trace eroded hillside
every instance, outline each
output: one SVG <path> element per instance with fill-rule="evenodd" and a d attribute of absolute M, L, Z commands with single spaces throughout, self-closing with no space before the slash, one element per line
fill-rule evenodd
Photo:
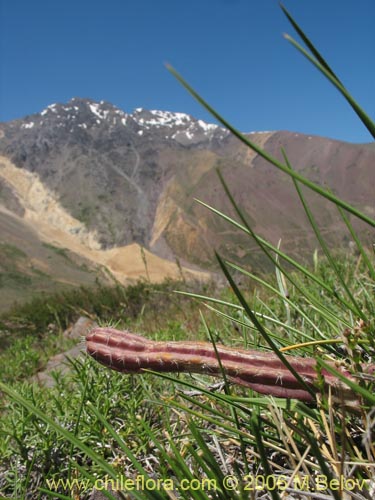
<path fill-rule="evenodd" d="M 132 275 L 145 276 L 145 254 L 147 258 L 150 279 L 179 274 L 176 259 L 185 266 L 186 273 L 215 268 L 213 250 L 256 269 L 262 268 L 264 261 L 255 244 L 222 219 L 194 200 L 200 200 L 229 215 L 235 216 L 217 175 L 219 168 L 243 212 L 257 233 L 275 243 L 281 240 L 282 248 L 304 258 L 309 257 L 317 244 L 290 179 L 265 161 L 222 128 L 181 113 L 138 109 L 130 115 L 106 102 L 98 103 L 88 99 L 72 99 L 68 104 L 53 104 L 40 113 L 0 125 L 0 198 L 3 244 L 23 245 L 14 241 L 16 231 L 22 234 L 27 230 L 40 245 L 48 244 L 70 251 L 73 259 L 84 259 L 90 275 L 105 267 L 118 279 L 123 280 Z M 356 145 L 319 137 L 287 132 L 258 132 L 249 134 L 250 139 L 281 160 L 283 147 L 294 168 L 310 179 L 330 188 L 341 197 L 370 215 L 374 215 L 373 197 L 375 150 L 371 145 Z M 337 223 L 336 207 L 304 190 L 321 229 L 332 246 L 349 245 L 350 237 L 344 224 Z M 360 224 L 355 227 L 369 244 L 373 238 Z M 22 250 L 29 254 L 26 235 Z"/>

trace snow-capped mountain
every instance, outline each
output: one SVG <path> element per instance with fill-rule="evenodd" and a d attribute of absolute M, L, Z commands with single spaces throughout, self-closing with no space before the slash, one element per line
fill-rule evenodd
<path fill-rule="evenodd" d="M 64 104 L 52 104 L 40 112 L 22 119 L 0 124 L 0 155 L 14 166 L 5 172 L 0 163 L 0 206 L 20 217 L 27 212 L 27 189 L 21 192 L 20 187 L 30 181 L 19 177 L 20 172 L 36 178 L 41 190 L 34 193 L 33 207 L 60 230 L 79 236 L 83 243 L 97 249 L 107 249 L 137 242 L 160 256 L 206 266 L 212 262 L 212 248 L 217 249 L 231 258 L 248 262 L 255 266 L 261 265 L 263 257 L 245 236 L 233 232 L 226 222 L 194 201 L 200 199 L 226 213 L 233 213 L 216 173 L 217 167 L 221 170 L 235 197 L 258 233 L 276 243 L 281 237 L 284 249 L 306 255 L 317 245 L 309 230 L 293 186 L 288 179 L 221 127 L 198 120 L 184 113 L 137 108 L 130 114 L 107 102 L 75 98 Z M 349 202 L 369 212 L 373 209 L 373 171 L 375 149 L 370 145 L 358 145 L 290 132 L 255 132 L 248 136 L 261 147 L 282 160 L 281 146 L 285 148 L 292 165 L 312 180 L 328 185 Z M 331 243 L 342 242 L 347 230 L 336 223 L 330 203 L 311 197 L 312 207 Z M 59 204 L 53 216 L 45 216 L 54 203 Z M 69 214 L 70 219 L 60 216 L 63 212 Z"/>
<path fill-rule="evenodd" d="M 150 241 L 158 197 L 175 172 L 176 163 L 184 163 L 187 152 L 191 150 L 220 150 L 230 134 L 221 127 L 198 120 L 186 114 L 138 108 L 132 113 L 127 113 L 105 101 L 96 102 L 90 99 L 74 98 L 64 104 L 52 104 L 40 112 L 18 120 L 0 124 L 0 152 L 18 166 L 39 175 L 48 188 L 57 193 L 60 203 L 91 230 L 98 231 L 99 243 L 103 247 L 134 242 L 145 244 Z M 101 209 L 97 209 L 96 197 L 100 200 L 106 200 Z"/>
<path fill-rule="evenodd" d="M 31 130 L 35 127 L 50 127 L 63 128 L 74 134 L 79 128 L 85 130 L 100 128 L 108 133 L 119 127 L 124 127 L 128 130 L 141 136 L 147 131 L 157 133 L 158 139 L 171 139 L 183 144 L 195 144 L 209 140 L 223 140 L 229 132 L 215 124 L 209 124 L 201 120 L 196 120 L 191 116 L 183 113 L 155 110 L 147 110 L 140 108 L 135 109 L 133 113 L 127 113 L 105 101 L 96 102 L 89 99 L 74 98 L 66 104 L 52 104 L 38 114 L 27 117 L 21 125 L 21 129 Z"/>
<path fill-rule="evenodd" d="M 214 124 L 209 124 L 201 120 L 197 120 L 186 114 L 182 113 L 175 113 L 167 111 L 151 110 L 145 110 L 141 108 L 137 108 L 132 115 L 129 115 L 129 121 L 132 120 L 141 128 L 137 131 L 138 135 L 143 135 L 144 131 L 148 131 L 154 129 L 160 130 L 164 135 L 165 139 L 171 139 L 184 144 L 203 142 L 209 139 L 223 140 L 230 132 Z"/>

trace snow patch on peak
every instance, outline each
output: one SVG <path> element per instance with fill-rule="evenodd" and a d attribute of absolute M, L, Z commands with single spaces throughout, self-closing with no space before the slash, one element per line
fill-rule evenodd
<path fill-rule="evenodd" d="M 161 127 L 166 127 L 171 128 L 177 126 L 184 126 L 188 125 L 191 121 L 191 117 L 183 113 L 172 112 L 168 111 L 152 110 L 146 110 L 142 108 L 136 108 L 133 114 L 133 118 L 137 123 L 139 125 L 147 129 L 148 129 L 152 126 Z"/>
<path fill-rule="evenodd" d="M 108 110 L 104 110 L 100 108 L 100 104 L 96 103 L 89 103 L 89 107 L 92 113 L 98 117 L 102 119 L 106 119 L 109 113 L 109 111 Z"/>
<path fill-rule="evenodd" d="M 201 128 L 205 131 L 212 131 L 217 129 L 218 127 L 218 125 L 213 124 L 209 124 L 201 120 L 198 120 L 198 123 Z"/>
<path fill-rule="evenodd" d="M 154 110 L 150 110 L 150 112 L 155 118 L 153 121 L 158 124 L 168 126 L 170 127 L 174 125 L 184 125 L 192 120 L 189 115 L 183 113 L 164 111 Z"/>
<path fill-rule="evenodd" d="M 22 123 L 21 128 L 28 129 L 30 129 L 34 127 L 34 122 L 28 122 L 30 123 L 23 124 Z"/>
<path fill-rule="evenodd" d="M 274 133 L 271 131 L 250 131 L 252 132 L 248 132 L 244 135 L 249 134 L 247 135 L 258 134 L 265 134 Z"/>
<path fill-rule="evenodd" d="M 82 129 L 88 129 L 100 126 L 106 123 L 111 129 L 121 123 L 126 127 L 126 122 L 129 115 L 120 109 L 104 100 L 97 101 L 87 98 L 73 98 L 64 104 L 51 104 L 39 114 L 41 118 L 48 117 L 52 122 L 54 127 L 65 127 L 69 130 L 77 130 L 77 124 Z"/>
<path fill-rule="evenodd" d="M 136 108 L 130 117 L 140 129 L 148 131 L 152 129 L 156 130 L 160 129 L 164 130 L 168 130 L 167 134 L 163 133 L 165 138 L 175 140 L 182 144 L 189 144 L 198 143 L 206 140 L 210 141 L 215 138 L 219 140 L 223 139 L 230 133 L 218 125 L 207 123 L 202 120 L 197 120 L 188 114 L 177 112 L 154 110 L 147 110 L 143 108 Z"/>
<path fill-rule="evenodd" d="M 57 113 L 56 106 L 58 105 L 56 104 L 55 103 L 48 106 L 39 114 L 42 116 L 46 115 L 49 111 L 56 113 Z"/>
<path fill-rule="evenodd" d="M 185 144 L 195 144 L 203 141 L 220 140 L 226 137 L 230 133 L 218 125 L 199 120 L 185 113 L 159 110 L 155 109 L 150 110 L 140 107 L 136 108 L 131 114 L 125 112 L 106 101 L 95 101 L 91 99 L 73 98 L 65 105 L 59 104 L 51 104 L 41 112 L 41 116 L 46 115 L 50 118 L 61 120 L 53 126 L 63 126 L 72 127 L 76 130 L 77 124 L 82 129 L 101 126 L 106 122 L 110 129 L 119 125 L 130 127 L 130 131 L 136 132 L 140 136 L 144 135 L 138 131 L 160 131 L 162 136 Z M 23 128 L 32 128 L 29 124 Z"/>

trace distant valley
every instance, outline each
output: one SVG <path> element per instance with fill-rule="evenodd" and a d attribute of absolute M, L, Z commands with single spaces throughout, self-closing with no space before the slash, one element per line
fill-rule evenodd
<path fill-rule="evenodd" d="M 290 179 L 248 149 L 224 129 L 181 113 L 139 109 L 129 114 L 108 103 L 76 98 L 65 104 L 53 104 L 40 113 L 0 125 L 0 309 L 7 308 L 15 299 L 26 300 L 37 290 L 47 292 L 73 286 L 116 281 L 127 282 L 141 278 L 157 281 L 166 277 L 207 279 L 208 272 L 216 269 L 212 253 L 215 248 L 225 256 L 256 269 L 264 267 L 264 260 L 255 244 L 223 220 L 196 202 L 195 197 L 230 215 L 234 213 L 219 181 L 216 169 L 220 169 L 238 203 L 257 233 L 275 243 L 281 239 L 283 249 L 301 257 L 309 257 L 317 245 Z M 251 132 L 251 139 L 276 157 L 282 158 L 281 147 L 285 149 L 294 168 L 313 181 L 329 187 L 351 204 L 374 217 L 375 151 L 373 144 L 358 145 L 290 132 Z M 307 193 L 311 206 L 323 232 L 332 246 L 347 246 L 350 240 L 346 228 L 338 222 L 337 209 L 311 193 Z M 357 229 L 369 243 L 374 238 L 359 224 Z"/>

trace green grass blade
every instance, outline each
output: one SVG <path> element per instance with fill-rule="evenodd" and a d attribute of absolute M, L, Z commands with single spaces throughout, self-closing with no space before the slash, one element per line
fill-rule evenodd
<path fill-rule="evenodd" d="M 334 259 L 321 233 L 311 210 L 304 195 L 303 194 L 298 182 L 293 178 L 292 180 L 305 212 L 311 226 L 322 249 L 330 265 L 349 298 L 353 306 L 349 302 L 348 305 L 353 313 L 357 315 L 365 321 L 367 321 L 367 317 L 362 311 L 342 276 L 337 267 Z M 284 149 L 281 150 L 285 161 L 292 171 L 292 167 L 287 157 Z M 342 301 L 343 300 L 338 297 L 337 298 Z"/>
<path fill-rule="evenodd" d="M 283 5 L 280 5 L 284 13 L 293 27 L 311 52 L 312 56 L 287 34 L 285 38 L 290 42 L 311 62 L 320 70 L 341 93 L 359 117 L 370 133 L 375 139 L 375 123 L 358 104 L 348 91 L 317 49 Z"/>
<path fill-rule="evenodd" d="M 313 455 L 317 460 L 319 464 L 321 470 L 324 476 L 327 479 L 327 483 L 331 483 L 333 478 L 330 468 L 329 468 L 325 459 L 322 454 L 318 445 L 315 437 L 311 436 L 309 432 L 303 432 L 303 436 L 304 435 L 311 448 Z M 335 500 L 341 500 L 342 498 L 340 494 L 337 490 L 333 489 L 328 489 L 331 493 Z M 303 430 L 303 425 L 299 427 Z"/>
<path fill-rule="evenodd" d="M 224 384 L 224 390 L 226 395 L 230 395 L 229 383 L 228 382 L 225 371 L 223 367 L 222 363 L 216 344 L 214 337 L 214 336 L 211 331 L 207 324 L 203 315 L 201 311 L 200 313 L 201 319 L 205 329 L 206 333 L 209 337 L 214 349 L 215 355 L 218 362 L 222 378 L 223 378 Z M 238 419 L 234 408 L 234 411 L 233 416 L 236 422 L 238 422 Z"/>
<path fill-rule="evenodd" d="M 331 313 L 328 307 L 322 302 L 317 300 L 317 298 L 312 295 L 307 288 L 298 283 L 292 278 L 291 274 L 286 272 L 284 269 L 257 237 L 238 206 L 231 193 L 220 171 L 218 170 L 218 175 L 227 196 L 236 212 L 247 229 L 258 245 L 275 267 L 277 267 L 287 276 L 289 281 L 310 303 L 315 305 L 320 311 L 325 311 L 327 315 Z M 351 305 L 347 303 L 334 292 L 333 293 L 337 300 L 338 300 L 349 309 L 351 309 Z"/>
<path fill-rule="evenodd" d="M 257 445 L 258 452 L 259 452 L 264 471 L 264 477 L 272 477 L 272 471 L 270 466 L 268 462 L 267 453 L 264 444 L 264 440 L 263 440 L 261 428 L 260 428 L 257 416 L 253 416 L 251 420 L 251 424 L 256 441 Z M 280 497 L 276 489 L 277 488 L 271 488 L 270 493 L 273 500 L 280 500 Z"/>
<path fill-rule="evenodd" d="M 295 334 L 298 339 L 304 338 L 312 341 L 316 340 L 314 337 L 292 326 L 288 325 L 277 319 L 253 310 L 254 314 L 261 319 L 264 319 L 276 325 L 287 329 Z M 242 306 L 209 296 L 182 291 L 174 291 L 176 293 L 194 298 L 203 301 L 210 302 L 228 307 L 240 312 L 244 310 Z M 227 265 L 249 277 L 275 294 L 279 296 L 280 292 L 267 282 L 258 276 L 233 263 L 226 261 Z M 296 303 L 284 297 L 298 314 L 308 322 L 312 329 L 316 331 L 319 336 L 325 341 L 327 340 L 325 336 L 314 321 L 311 320 L 302 309 L 298 307 Z M 224 317 L 240 325 L 258 332 L 257 328 L 250 323 L 247 323 L 216 308 L 212 307 L 208 304 L 204 304 L 207 308 Z M 333 329 L 337 330 L 337 334 L 341 333 L 337 326 L 337 321 L 340 320 L 345 327 L 351 327 L 350 323 L 345 321 L 342 317 L 332 315 L 323 316 Z"/>
<path fill-rule="evenodd" d="M 256 316 L 248 305 L 245 299 L 235 283 L 226 266 L 224 262 L 219 255 L 215 252 L 216 257 L 218 260 L 219 264 L 229 283 L 236 295 L 239 301 L 243 306 L 245 311 L 248 315 L 254 324 L 257 328 L 259 332 L 282 362 L 284 365 L 293 375 L 300 383 L 303 388 L 313 397 L 315 397 L 313 390 L 307 385 L 298 373 L 290 364 L 283 354 L 282 354 L 273 341 L 269 336 L 261 324 L 258 320 Z"/>
<path fill-rule="evenodd" d="M 305 338 L 313 342 L 315 339 L 309 335 L 302 331 L 298 329 L 291 326 L 285 325 L 283 322 L 255 311 L 253 312 L 261 319 L 268 321 L 274 325 L 288 330 L 289 333 L 293 333 L 295 336 L 294 338 L 301 340 L 301 339 Z M 213 307 L 208 304 L 204 304 L 208 309 L 212 311 L 216 314 L 225 318 L 243 327 L 248 328 L 252 330 L 257 331 L 256 327 L 251 324 L 233 316 L 231 316 L 218 309 Z M 276 340 L 279 340 L 280 344 L 288 346 L 296 344 L 294 340 L 289 338 L 280 338 L 277 334 L 273 334 L 267 327 L 267 332 L 270 336 Z M 246 343 L 246 347 L 252 346 L 255 347 L 250 343 Z M 257 348 L 259 345 L 257 343 Z"/>
<path fill-rule="evenodd" d="M 24 398 L 14 390 L 9 387 L 0 381 L 0 390 L 9 396 L 9 397 L 38 418 L 49 425 L 53 430 L 65 438 L 69 442 L 82 451 L 98 465 L 106 474 L 115 479 L 117 474 L 113 467 L 112 467 L 103 459 L 89 447 L 83 443 L 71 432 L 59 425 L 55 423 L 55 421 L 38 408 Z"/>
<path fill-rule="evenodd" d="M 227 500 L 236 499 L 238 495 L 234 495 L 232 491 L 231 493 L 222 488 L 223 480 L 225 476 L 219 466 L 217 460 L 209 448 L 205 440 L 193 420 L 189 420 L 189 428 L 195 441 L 198 445 L 202 453 L 201 454 L 197 453 L 193 446 L 190 445 L 190 453 L 194 456 L 196 461 L 205 472 L 208 478 L 215 480 L 218 487 L 214 490 L 219 499 Z"/>
<path fill-rule="evenodd" d="M 240 225 L 230 218 L 224 215 L 223 216 L 224 219 L 242 229 L 254 239 L 260 248 L 275 267 L 277 267 L 287 276 L 289 281 L 299 290 L 302 295 L 306 296 L 309 302 L 314 303 L 318 309 L 326 311 L 326 314 L 330 314 L 329 309 L 321 302 L 317 302 L 317 299 L 310 294 L 306 288 L 299 285 L 292 279 L 290 273 L 287 273 L 281 265 L 272 255 L 269 250 L 271 250 L 278 256 L 280 256 L 310 278 L 317 282 L 341 303 L 341 308 L 345 311 L 353 308 L 350 304 L 329 287 L 321 280 L 293 259 L 282 252 L 256 234 L 254 232 L 248 224 L 241 211 L 232 196 L 219 170 L 218 174 L 225 191 L 235 210 L 243 222 L 243 225 Z M 222 213 L 202 202 L 199 203 L 208 208 L 219 215 Z"/>
<path fill-rule="evenodd" d="M 355 242 L 358 249 L 366 265 L 371 278 L 375 281 L 375 269 L 371 261 L 368 256 L 368 255 L 356 233 L 348 217 L 345 212 L 341 207 L 337 207 L 341 216 L 349 231 L 352 237 Z"/>
<path fill-rule="evenodd" d="M 375 140 L 375 123 L 363 109 L 359 105 L 344 86 L 334 77 L 332 73 L 325 68 L 317 59 L 311 55 L 296 41 L 292 37 L 288 35 L 284 35 L 285 39 L 287 40 L 300 52 L 335 86 L 344 97 L 358 116 L 367 129 Z"/>
<path fill-rule="evenodd" d="M 214 337 L 205 320 L 201 312 L 201 317 L 205 328 L 207 333 L 208 333 L 215 352 L 216 358 L 217 358 L 221 373 L 224 383 L 224 390 L 226 395 L 230 395 L 229 383 L 228 382 L 225 371 L 222 364 L 219 353 L 217 349 L 216 344 Z M 239 437 L 240 441 L 240 445 L 242 457 L 245 469 L 245 473 L 247 474 L 249 473 L 248 464 L 246 458 L 246 451 L 243 439 Z M 230 408 L 232 416 L 236 424 L 236 428 L 240 429 L 240 421 L 235 407 L 231 406 Z"/>
<path fill-rule="evenodd" d="M 313 55 L 317 60 L 335 79 L 341 83 L 339 79 L 335 74 L 326 61 L 302 30 L 292 17 L 285 7 L 281 3 L 280 6 L 282 10 L 295 30 L 306 45 Z"/>
<path fill-rule="evenodd" d="M 183 392 L 180 392 L 179 395 L 182 399 L 189 403 L 192 406 L 196 406 L 202 410 L 207 414 L 210 414 L 218 418 L 226 421 L 226 423 L 231 424 L 235 427 L 235 422 L 232 416 L 228 414 L 218 410 L 218 407 L 213 406 L 203 402 L 199 398 L 193 397 Z M 230 404 L 232 399 L 235 400 L 234 396 L 230 396 L 225 401 L 225 405 Z M 179 409 L 186 407 L 182 405 L 179 405 Z M 251 415 L 251 411 L 247 411 L 247 415 Z M 223 404 L 223 400 L 219 403 Z M 240 413 L 243 414 L 243 412 Z"/>
<path fill-rule="evenodd" d="M 317 360 L 317 364 L 329 372 L 334 375 L 347 385 L 357 394 L 362 396 L 366 400 L 367 400 L 370 405 L 375 405 L 375 395 L 371 392 L 344 376 L 343 374 L 336 370 L 331 366 L 324 362 L 322 359 L 318 358 Z"/>
<path fill-rule="evenodd" d="M 182 459 L 181 455 L 172 458 L 163 445 L 158 439 L 155 433 L 153 432 L 148 423 L 143 420 L 142 425 L 151 443 L 152 441 L 159 451 L 165 463 L 169 465 L 167 466 L 172 469 L 175 474 L 177 478 L 183 479 L 185 476 L 184 472 L 186 466 L 183 460 L 183 464 L 179 463 L 179 460 Z M 190 500 L 189 491 L 179 490 L 182 497 Z M 168 443 L 171 439 L 170 437 Z"/>
<path fill-rule="evenodd" d="M 75 468 L 85 477 L 89 480 L 91 485 L 95 486 L 96 481 L 97 483 L 98 478 L 91 474 L 87 471 L 81 465 L 76 462 L 71 461 Z M 111 492 L 105 489 L 101 489 L 100 491 L 102 495 L 110 500 L 118 500 L 118 498 L 114 496 Z M 134 496 L 135 500 L 136 499 L 142 500 L 142 497 L 136 492 L 132 492 Z M 125 492 L 119 492 L 121 500 L 126 500 L 126 496 Z M 99 478 L 102 479 L 107 479 L 105 478 Z"/>
<path fill-rule="evenodd" d="M 89 382 L 89 378 L 87 377 L 84 382 L 84 384 L 82 390 L 82 396 L 78 412 L 77 414 L 75 427 L 74 432 L 75 436 L 77 436 L 82 414 L 83 409 L 86 399 L 86 395 Z M 79 361 L 72 360 L 71 358 L 67 358 L 67 360 L 76 372 L 77 373 L 79 373 L 79 368 L 78 368 L 80 364 Z M 71 477 L 71 463 L 69 464 L 68 479 L 72 478 Z M 70 452 L 71 456 L 73 452 L 73 444 L 71 444 L 71 454 Z M 80 367 L 82 371 L 82 364 Z"/>
<path fill-rule="evenodd" d="M 330 324 L 336 329 L 337 327 L 338 321 L 350 328 L 351 324 L 343 318 L 339 316 L 323 304 L 313 298 L 308 300 L 310 308 L 315 307 L 317 312 Z M 276 295 L 280 296 L 280 292 L 267 282 L 252 273 L 233 263 L 226 261 L 227 265 L 258 282 L 271 291 Z M 312 321 L 303 311 L 303 310 L 292 301 L 289 299 L 283 298 L 292 306 L 310 325 L 322 338 L 326 338 L 319 328 L 317 324 Z"/>
<path fill-rule="evenodd" d="M 286 321 L 286 325 L 290 326 L 291 322 L 290 307 L 287 301 L 285 300 L 288 296 L 287 286 L 286 285 L 284 275 L 278 266 L 276 266 L 275 269 L 276 277 L 279 290 L 282 297 L 282 301 L 284 305 L 285 310 L 287 319 Z M 278 264 L 279 262 L 279 256 L 280 255 L 276 254 L 275 259 Z M 278 249 L 280 246 L 281 240 L 280 242 L 279 240 Z"/>
<path fill-rule="evenodd" d="M 239 310 L 243 310 L 242 306 L 220 299 L 213 297 L 185 291 L 177 290 L 175 290 L 175 293 L 186 296 L 194 298 L 194 299 L 203 300 L 209 301 L 217 304 L 229 307 L 235 309 Z"/>
<path fill-rule="evenodd" d="M 170 437 L 169 440 L 169 444 L 174 455 L 174 471 L 178 476 L 181 480 L 186 479 L 190 481 L 195 477 L 185 462 L 185 461 L 177 447 L 173 438 L 173 432 L 169 429 L 167 429 Z M 190 497 L 199 500 L 208 500 L 208 497 L 200 490 L 190 489 L 189 491 Z"/>
<path fill-rule="evenodd" d="M 227 121 L 204 100 L 183 78 L 176 70 L 169 65 L 166 65 L 168 69 L 193 97 L 224 126 L 234 134 L 238 139 L 280 170 L 299 181 L 312 190 L 329 200 L 345 209 L 360 219 L 364 221 L 373 227 L 375 227 L 375 220 L 363 213 L 359 210 L 334 195 L 329 191 L 322 188 L 302 175 L 295 171 L 291 172 L 288 167 L 262 149 L 256 144 L 251 141 L 240 132 Z"/>
<path fill-rule="evenodd" d="M 90 402 L 87 402 L 90 409 L 104 426 L 108 433 L 119 446 L 120 448 L 126 455 L 131 461 L 137 471 L 142 475 L 148 478 L 150 477 L 147 472 L 139 462 L 131 451 L 126 445 L 121 437 L 117 433 L 113 427 L 94 405 Z M 152 498 L 156 500 L 163 500 L 164 496 L 156 490 L 152 490 L 147 492 L 148 498 Z"/>
<path fill-rule="evenodd" d="M 43 493 L 51 497 L 52 498 L 56 499 L 68 500 L 72 500 L 72 498 L 70 495 L 69 497 L 65 495 L 58 493 L 57 492 L 48 490 L 43 488 L 39 488 L 39 492 Z M 112 495 L 111 500 L 116 500 Z M 0 497 L 0 500 L 4 499 L 2 498 L 4 497 Z"/>
<path fill-rule="evenodd" d="M 286 262 L 305 275 L 307 278 L 312 280 L 320 286 L 325 290 L 331 295 L 334 295 L 334 290 L 328 286 L 325 282 L 294 259 L 286 254 L 263 238 L 260 235 L 256 234 L 256 238 L 260 243 L 280 257 Z M 251 236 L 251 232 L 243 225 L 211 206 L 199 200 L 195 200 L 199 203 L 228 222 L 242 231 L 245 232 Z"/>
<path fill-rule="evenodd" d="M 216 392 L 212 392 L 202 387 L 187 381 L 186 379 L 179 379 L 162 372 L 157 372 L 150 370 L 144 370 L 145 373 L 151 373 L 156 376 L 163 379 L 168 380 L 175 384 L 184 386 L 194 390 L 197 390 L 203 394 L 220 402 L 225 404 L 228 403 L 228 399 L 227 395 L 220 394 Z M 232 403 L 238 410 L 248 412 L 248 409 L 238 404 Z"/>
<path fill-rule="evenodd" d="M 246 440 L 247 445 L 254 445 L 255 441 L 254 437 L 246 431 L 237 429 L 233 424 L 233 426 L 229 425 L 228 420 L 224 418 L 224 419 L 219 420 L 210 416 L 210 412 L 205 411 L 203 412 L 199 412 L 190 407 L 181 404 L 174 400 L 169 404 L 203 421 L 205 421 L 209 424 L 221 429 L 225 430 L 231 437 L 235 437 L 237 440 L 240 435 Z M 278 451 L 282 451 L 282 449 L 271 443 L 270 447 Z M 157 401 L 154 403 L 160 404 L 165 406 L 166 405 Z M 234 401 L 230 401 L 229 404 L 235 404 L 238 406 Z M 215 396 L 212 393 L 211 396 Z M 176 382 L 180 383 L 179 381 Z"/>

